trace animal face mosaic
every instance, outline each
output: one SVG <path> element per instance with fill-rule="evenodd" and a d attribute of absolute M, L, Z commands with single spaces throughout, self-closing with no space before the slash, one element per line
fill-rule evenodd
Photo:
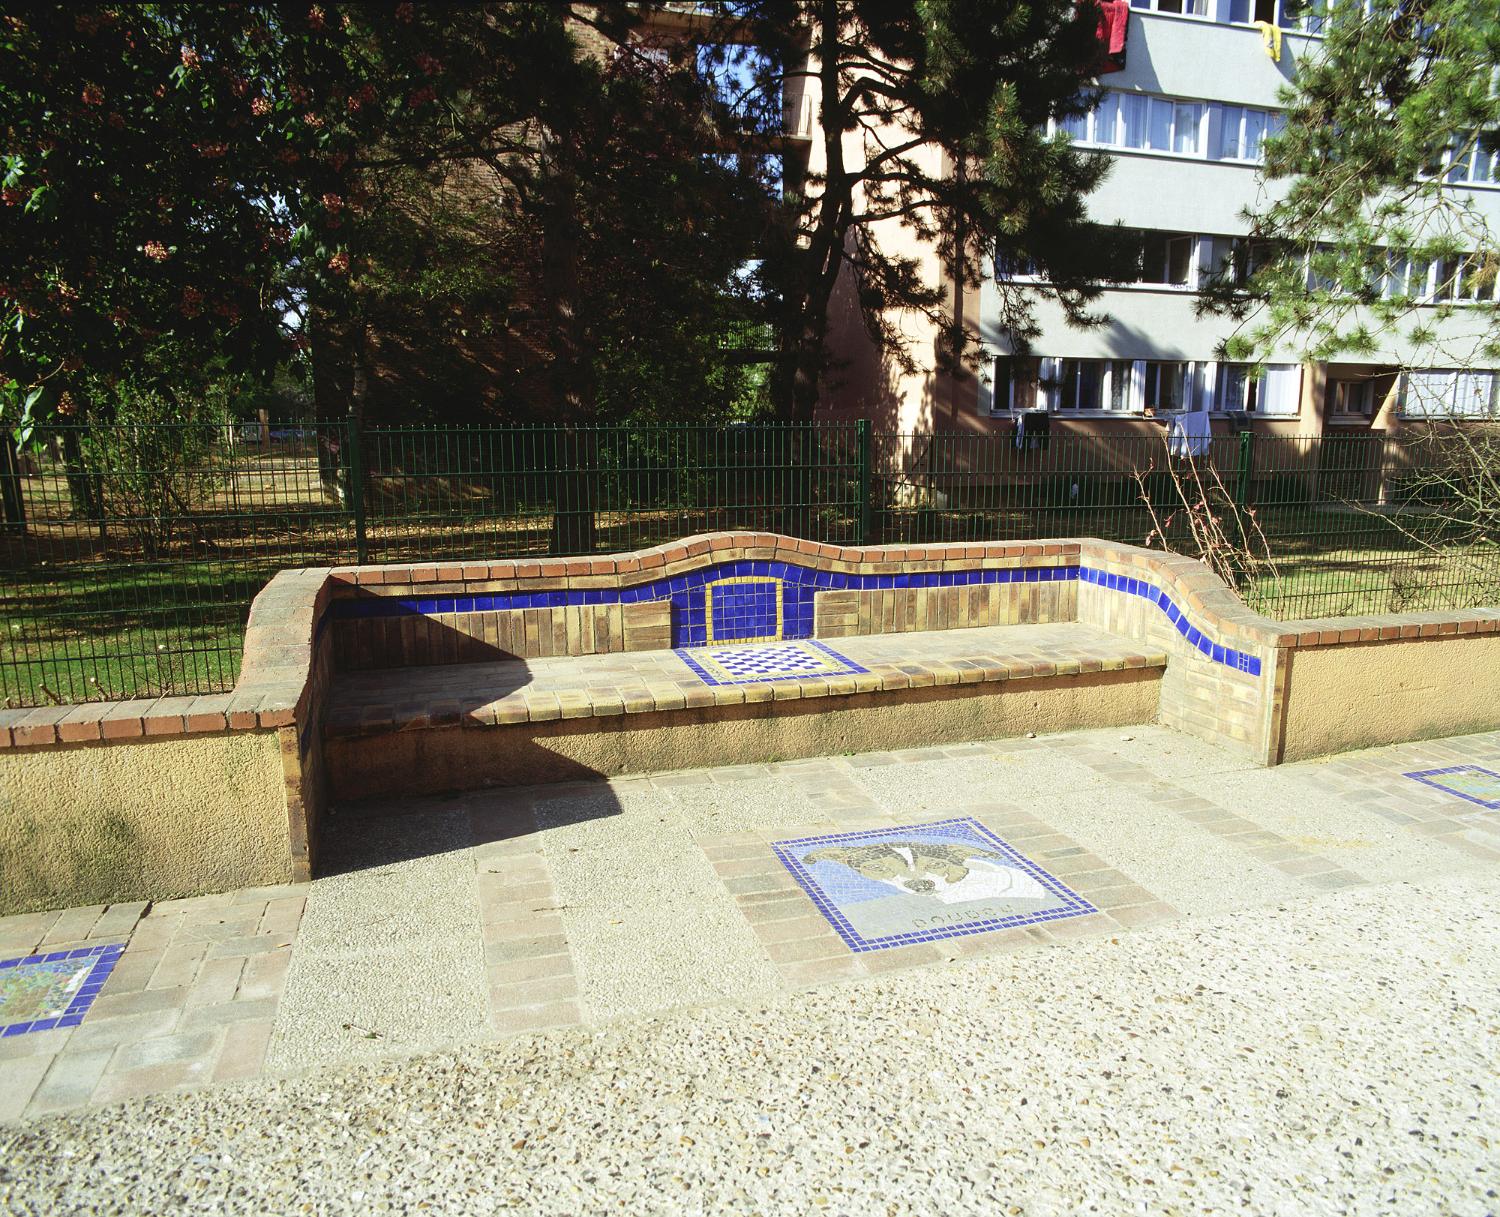
<path fill-rule="evenodd" d="M 1408 777 L 1489 809 L 1500 809 L 1500 774 L 1475 766 L 1457 766 L 1453 767 L 1405 773 Z"/>
<path fill-rule="evenodd" d="M 905 827 L 836 834 L 775 842 L 772 849 L 852 951 L 861 952 L 990 931 L 1092 913 L 1096 908 L 973 819 L 963 818 Z"/>
<path fill-rule="evenodd" d="M 866 669 L 822 643 L 810 640 L 769 645 L 744 645 L 678 650 L 677 654 L 705 683 L 716 686 L 745 684 L 867 672 Z"/>
<path fill-rule="evenodd" d="M 0 961 L 0 1036 L 7 1037 L 31 1032 L 78 1025 L 102 987 L 124 948 L 122 943 Z"/>

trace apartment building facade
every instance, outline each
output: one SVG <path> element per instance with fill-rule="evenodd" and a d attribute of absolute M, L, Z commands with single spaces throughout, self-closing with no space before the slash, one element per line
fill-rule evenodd
<path fill-rule="evenodd" d="M 833 324 L 827 401 L 831 415 L 868 416 L 895 430 L 1013 431 L 1021 415 L 1045 412 L 1051 433 L 1103 436 L 1159 434 L 1163 421 L 1182 420 L 1197 434 L 1224 435 L 1246 430 L 1268 435 L 1392 433 L 1417 418 L 1500 415 L 1500 373 L 1428 366 L 1399 332 L 1384 336 L 1384 347 L 1366 362 L 1314 363 L 1292 343 L 1273 353 L 1260 377 L 1248 365 L 1225 362 L 1217 352 L 1235 324 L 1221 316 L 1199 316 L 1200 291 L 1248 232 L 1247 214 L 1273 201 L 1279 184 L 1261 179 L 1261 143 L 1283 123 L 1277 96 L 1303 58 L 1319 53 L 1322 0 L 1131 0 L 1121 69 L 1098 78 L 1104 94 L 1093 113 L 1065 124 L 1075 143 L 1109 156 L 1112 170 L 1088 204 L 1095 219 L 1139 230 L 1144 253 L 1138 282 L 1108 286 L 1096 306 L 1109 322 L 1094 330 L 1071 327 L 1056 304 L 1038 295 L 1033 305 L 1042 330 L 1029 358 L 1014 357 L 999 324 L 999 282 L 1026 288 L 1032 267 L 987 265 L 979 290 L 963 289 L 927 256 L 930 271 L 950 284 L 954 315 L 984 344 L 981 376 L 946 375 L 931 358 L 914 373 L 889 368 L 862 336 L 853 303 Z M 1500 163 L 1478 149 L 1445 175 L 1493 224 L 1500 225 Z M 1439 302 L 1483 290 L 1444 266 L 1393 268 L 1388 290 L 1409 292 Z M 919 357 L 937 337 L 914 318 L 911 348 Z M 1461 345 L 1467 327 L 1461 308 L 1454 319 L 1433 322 Z"/>

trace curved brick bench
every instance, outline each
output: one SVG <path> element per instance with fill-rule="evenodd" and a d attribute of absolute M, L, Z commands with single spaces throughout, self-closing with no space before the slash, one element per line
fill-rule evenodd
<path fill-rule="evenodd" d="M 1500 727 L 1500 608 L 1280 623 L 1254 614 L 1198 561 L 1098 540 L 847 548 L 733 532 L 606 558 L 291 570 L 274 577 L 251 607 L 240 683 L 229 694 L 0 711 L 0 799 L 12 823 L 51 833 L 77 873 L 43 873 L 34 862 L 0 863 L 0 910 L 131 899 L 306 877 L 315 871 L 319 816 L 328 800 L 374 790 L 426 789 L 804 755 L 1150 719 L 1238 749 L 1264 765 L 1357 747 Z M 803 648 L 806 668 L 774 680 L 737 666 L 766 644 Z M 124 858 L 102 824 L 128 826 L 133 846 Z M 845 668 L 822 665 L 823 647 Z"/>

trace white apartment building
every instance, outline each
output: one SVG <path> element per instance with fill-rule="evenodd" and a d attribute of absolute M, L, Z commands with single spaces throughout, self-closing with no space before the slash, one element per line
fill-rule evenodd
<path fill-rule="evenodd" d="M 1263 378 L 1250 377 L 1245 366 L 1221 362 L 1216 351 L 1234 323 L 1194 312 L 1201 279 L 1219 267 L 1248 227 L 1244 213 L 1265 207 L 1277 185 L 1261 181 L 1261 141 L 1281 125 L 1277 94 L 1303 58 L 1318 53 L 1322 3 L 1303 0 L 1132 0 L 1123 70 L 1099 77 L 1104 97 L 1092 114 L 1064 125 L 1079 146 L 1104 151 L 1113 161 L 1111 173 L 1089 202 L 1094 217 L 1142 231 L 1145 253 L 1139 283 L 1109 287 L 1096 307 L 1111 320 L 1099 330 L 1070 328 L 1056 303 L 1037 300 L 1042 337 L 1034 346 L 1037 360 L 1015 360 L 994 322 L 999 307 L 993 278 L 980 293 L 978 327 L 992 361 L 972 403 L 979 419 L 1005 420 L 1024 410 L 1044 409 L 1056 420 L 1076 420 L 1080 431 L 1113 431 L 1151 413 L 1204 412 L 1219 432 L 1248 417 L 1257 431 L 1306 434 L 1337 428 L 1395 430 L 1405 418 L 1424 414 L 1467 416 L 1498 413 L 1496 374 L 1437 368 L 1397 374 L 1422 358 L 1396 333 L 1371 363 L 1312 364 L 1294 346 L 1276 352 Z M 1447 172 L 1454 189 L 1467 191 L 1492 224 L 1500 224 L 1500 167 L 1489 152 L 1477 152 Z M 1451 267 L 1393 268 L 1392 281 L 1422 275 L 1409 289 L 1437 301 L 1477 290 Z M 1446 323 L 1456 346 L 1464 338 L 1465 321 L 1459 316 Z M 1025 283 L 1029 267 L 1001 267 L 992 270 Z M 1276 24 L 1278 38 L 1256 21 Z"/>

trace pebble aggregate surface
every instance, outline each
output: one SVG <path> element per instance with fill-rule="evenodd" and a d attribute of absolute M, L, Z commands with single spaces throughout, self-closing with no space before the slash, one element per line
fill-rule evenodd
<path fill-rule="evenodd" d="M 1006 955 L 965 959 L 746 1004 L 713 1004 L 400 1060 L 351 1065 L 0 1127 L 0 1210 L 8 1214 L 678 1213 L 977 1214 L 1034 1217 L 1068 1214 L 1434 1214 L 1480 1217 L 1500 1209 L 1500 877 L 1477 875 L 1342 891 Z"/>

